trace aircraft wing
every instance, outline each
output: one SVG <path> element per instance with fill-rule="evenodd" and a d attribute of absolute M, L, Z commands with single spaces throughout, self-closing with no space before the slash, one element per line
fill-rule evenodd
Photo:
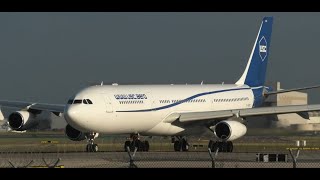
<path fill-rule="evenodd" d="M 49 111 L 57 115 L 57 114 L 65 112 L 64 111 L 65 105 L 55 104 L 37 103 L 26 102 L 18 101 L 0 101 L 0 106 L 18 108 L 28 110 L 34 110 L 45 111 Z"/>
<path fill-rule="evenodd" d="M 316 104 L 312 105 L 298 105 L 284 106 L 266 107 L 262 107 L 246 109 L 226 110 L 218 111 L 196 112 L 174 113 L 176 114 L 169 116 L 172 117 L 177 117 L 178 120 L 182 123 L 187 122 L 206 121 L 220 119 L 225 119 L 233 117 L 249 117 L 256 116 L 271 115 L 280 114 L 297 113 L 301 116 L 307 118 L 307 112 L 316 111 L 320 111 L 320 104 Z"/>

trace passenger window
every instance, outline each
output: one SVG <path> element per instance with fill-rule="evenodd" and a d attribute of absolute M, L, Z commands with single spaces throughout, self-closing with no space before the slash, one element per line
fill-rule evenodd
<path fill-rule="evenodd" d="M 81 104 L 82 102 L 82 100 L 74 100 L 73 104 Z"/>
<path fill-rule="evenodd" d="M 86 99 L 88 103 L 89 104 L 93 104 L 91 100 L 90 99 Z"/>

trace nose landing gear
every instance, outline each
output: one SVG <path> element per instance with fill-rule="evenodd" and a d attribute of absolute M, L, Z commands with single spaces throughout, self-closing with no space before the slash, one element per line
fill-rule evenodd
<path fill-rule="evenodd" d="M 96 144 L 94 144 L 94 140 L 97 135 L 98 134 L 93 132 L 91 133 L 90 133 L 87 135 L 88 143 L 86 147 L 86 152 L 97 152 L 98 150 L 98 145 Z"/>

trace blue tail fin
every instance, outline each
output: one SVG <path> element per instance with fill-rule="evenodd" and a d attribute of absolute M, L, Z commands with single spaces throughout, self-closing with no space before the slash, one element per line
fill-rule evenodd
<path fill-rule="evenodd" d="M 273 17 L 264 17 L 261 24 L 258 34 L 249 59 L 245 70 L 241 77 L 236 83 L 237 84 L 241 85 L 245 84 L 251 87 L 254 87 L 263 86 L 265 82 L 266 75 L 266 71 L 268 60 L 269 52 L 271 37 L 272 29 Z"/>

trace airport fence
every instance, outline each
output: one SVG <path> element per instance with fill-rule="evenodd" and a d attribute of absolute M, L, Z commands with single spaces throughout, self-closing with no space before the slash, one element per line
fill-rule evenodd
<path fill-rule="evenodd" d="M 305 152 L 301 149 L 299 157 L 295 160 L 290 157 L 289 153 L 285 154 L 267 153 L 225 153 L 219 152 L 211 158 L 209 153 L 203 152 L 137 152 L 132 156 L 133 152 L 131 152 L 131 157 L 125 152 L 107 152 L 89 153 L 85 152 L 55 153 L 34 153 L 30 152 L 24 153 L 20 152 L 16 153 L 4 152 L 0 153 L 0 168 L 17 168 L 40 167 L 81 168 L 320 168 L 320 163 L 319 152 Z"/>
<path fill-rule="evenodd" d="M 297 141 L 291 138 L 256 138 L 258 139 L 246 138 L 243 140 L 234 142 L 234 152 L 230 153 L 220 152 L 211 152 L 207 146 L 208 141 L 196 139 L 189 139 L 189 150 L 186 152 L 177 152 L 173 151 L 173 144 L 167 138 L 151 139 L 149 152 L 124 152 L 123 137 L 115 138 L 102 138 L 96 141 L 99 146 L 99 152 L 89 153 L 85 151 L 86 142 L 73 142 L 63 138 L 36 138 L 32 139 L 19 137 L 8 140 L 0 140 L 0 168 L 35 168 L 39 167 L 58 168 L 262 168 L 320 168 L 320 151 L 318 138 L 305 138 L 308 143 L 307 145 L 304 140 L 300 140 L 299 146 L 297 146 Z"/>

